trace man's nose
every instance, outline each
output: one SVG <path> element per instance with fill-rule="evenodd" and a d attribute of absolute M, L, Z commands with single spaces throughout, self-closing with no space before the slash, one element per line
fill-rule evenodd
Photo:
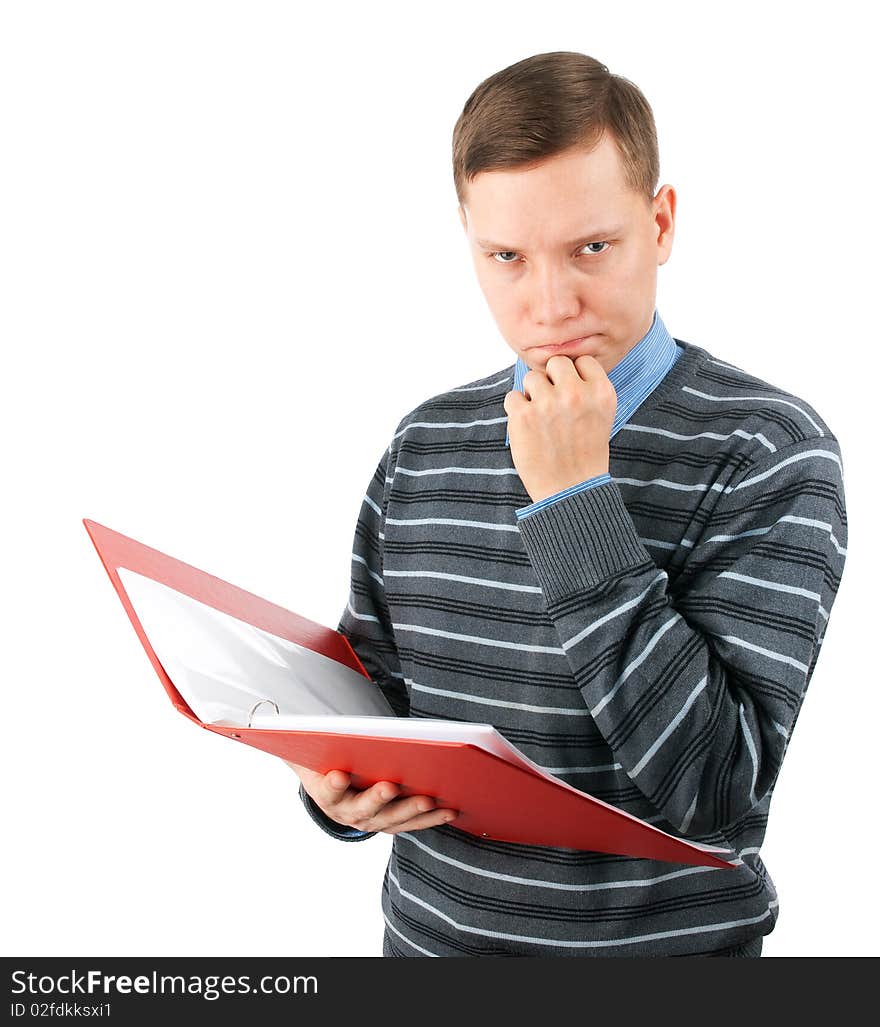
<path fill-rule="evenodd" d="M 559 267 L 547 265 L 543 267 L 536 267 L 529 284 L 531 291 L 529 302 L 533 319 L 539 323 L 553 324 L 576 315 L 579 311 L 582 303 L 583 281 L 567 270 Z"/>

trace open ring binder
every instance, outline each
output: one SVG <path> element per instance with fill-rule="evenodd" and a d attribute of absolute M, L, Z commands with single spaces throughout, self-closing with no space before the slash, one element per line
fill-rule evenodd
<path fill-rule="evenodd" d="M 350 675 L 370 678 L 347 639 L 341 633 L 303 617 L 86 518 L 83 522 L 132 624 L 168 696 L 179 712 L 204 728 L 323 774 L 335 769 L 351 773 L 353 787 L 363 789 L 381 780 L 399 782 L 404 795 L 432 795 L 439 805 L 461 811 L 449 828 L 506 842 L 622 854 L 674 863 L 734 870 L 741 862 L 732 851 L 687 840 L 667 833 L 544 772 L 520 753 L 520 759 L 507 758 L 476 744 L 419 737 L 396 737 L 382 734 L 383 716 L 375 716 L 376 734 L 250 726 L 258 708 L 268 700 L 278 713 L 276 701 L 261 699 L 251 705 L 244 724 L 201 720 L 185 701 L 158 658 L 118 572 L 129 570 L 250 625 L 326 658 Z"/>

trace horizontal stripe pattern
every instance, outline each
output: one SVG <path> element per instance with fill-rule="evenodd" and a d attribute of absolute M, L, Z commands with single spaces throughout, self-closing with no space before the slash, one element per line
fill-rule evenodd
<path fill-rule="evenodd" d="M 778 908 L 776 889 L 760 857 L 774 785 L 816 663 L 842 574 L 848 544 L 842 462 L 836 437 L 809 403 L 677 339 L 680 357 L 610 440 L 610 479 L 517 518 L 529 499 L 515 470 L 506 437 L 503 403 L 514 367 L 426 400 L 401 420 L 367 487 L 352 545 L 351 589 L 338 626 L 398 715 L 492 724 L 532 760 L 570 784 L 674 834 L 737 851 L 736 870 L 694 868 L 619 855 L 507 843 L 469 835 L 449 825 L 394 836 L 380 904 L 395 950 L 406 956 L 552 955 L 691 955 L 736 946 L 773 930 Z M 346 842 L 368 838 L 321 817 L 301 791 L 315 822 Z"/>

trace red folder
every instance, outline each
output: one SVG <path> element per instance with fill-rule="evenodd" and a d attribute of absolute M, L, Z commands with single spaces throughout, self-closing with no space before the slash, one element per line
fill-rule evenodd
<path fill-rule="evenodd" d="M 204 728 L 321 773 L 335 769 L 351 773 L 353 787 L 362 789 L 382 780 L 399 783 L 402 795 L 430 795 L 440 806 L 461 811 L 450 827 L 474 835 L 509 842 L 623 854 L 668 862 L 732 869 L 737 866 L 712 853 L 729 851 L 686 842 L 585 793 L 511 763 L 475 745 L 455 742 L 388 738 L 326 732 L 230 727 L 205 723 L 196 717 L 164 670 L 136 614 L 117 571 L 126 568 L 168 586 L 215 609 L 330 658 L 369 677 L 346 637 L 337 631 L 303 617 L 86 518 L 82 521 L 138 636 L 172 703 L 183 715 Z"/>

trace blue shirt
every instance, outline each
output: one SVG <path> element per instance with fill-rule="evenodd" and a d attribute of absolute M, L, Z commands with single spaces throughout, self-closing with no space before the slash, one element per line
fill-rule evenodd
<path fill-rule="evenodd" d="M 662 380 L 683 351 L 669 333 L 655 308 L 651 327 L 638 343 L 608 372 L 608 377 L 617 392 L 617 408 L 610 436 L 614 436 Z M 568 496 L 612 480 L 607 472 L 569 487 L 539 501 L 530 504 L 515 511 L 518 520 Z M 519 356 L 515 367 L 513 388 L 524 394 L 523 379 L 530 367 Z M 509 447 L 509 432 L 505 443 Z"/>

